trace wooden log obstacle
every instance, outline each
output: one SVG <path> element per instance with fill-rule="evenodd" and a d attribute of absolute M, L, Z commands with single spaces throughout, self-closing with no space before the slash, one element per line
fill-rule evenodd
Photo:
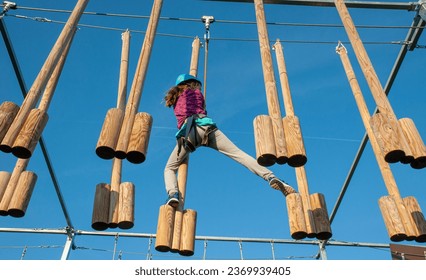
<path fill-rule="evenodd" d="M 402 198 L 388 162 L 383 156 L 378 137 L 374 130 L 369 111 L 347 54 L 346 48 L 339 44 L 336 50 L 340 57 L 355 99 L 361 115 L 363 123 L 365 127 L 374 153 L 377 161 L 386 187 L 389 194 L 388 196 L 384 196 L 379 199 L 379 206 L 391 241 L 397 242 L 405 240 L 410 241 L 414 240 L 418 242 L 426 242 L 426 221 L 418 203 L 415 197 L 410 197 Z"/>
<path fill-rule="evenodd" d="M 10 216 L 19 218 L 24 216 L 30 201 L 37 179 L 37 175 L 33 172 L 25 170 L 28 164 L 28 159 L 18 159 L 12 173 L 4 171 L 0 171 L 0 215 L 5 216 L 10 215 Z"/>
<path fill-rule="evenodd" d="M 418 169 L 426 167 L 426 148 L 412 120 L 408 120 L 398 121 L 398 120 L 385 93 L 378 77 L 365 49 L 351 17 L 347 8 L 343 0 L 334 0 L 335 5 L 342 21 L 352 46 L 357 59 L 360 65 L 377 106 L 378 112 L 370 118 L 370 122 L 381 152 L 386 162 L 391 163 L 400 162 L 406 164 L 410 163 L 411 167 Z"/>
<path fill-rule="evenodd" d="M 41 136 L 43 130 L 48 120 L 47 109 L 53 94 L 55 87 L 76 30 L 76 26 L 88 3 L 88 0 L 79 0 L 76 5 L 41 69 L 33 84 L 17 112 L 15 111 L 17 107 L 7 102 L 0 110 L 0 123 L 1 127 L 0 140 L 0 150 L 7 153 L 12 153 L 19 158 L 30 158 Z M 35 108 L 36 105 L 44 91 L 45 102 L 40 102 L 39 108 Z"/>
<path fill-rule="evenodd" d="M 176 209 L 168 205 L 164 205 L 160 206 L 157 225 L 155 249 L 160 252 L 169 252 L 178 253 L 184 256 L 189 256 L 194 255 L 197 212 L 191 209 L 184 209 L 186 190 L 187 178 L 189 163 L 189 154 L 186 159 L 179 165 L 177 177 L 178 179 L 179 199 L 180 199 L 178 208 Z M 189 74 L 196 77 L 198 69 L 198 62 L 200 46 L 200 41 L 198 37 L 193 40 Z"/>
<path fill-rule="evenodd" d="M 96 148 L 96 154 L 103 159 L 110 159 L 114 158 L 125 159 L 132 163 L 138 164 L 145 161 L 147 152 L 151 128 L 152 128 L 152 117 L 147 113 L 136 113 L 139 106 L 143 88 L 152 48 L 154 41 L 162 6 L 162 0 L 155 0 L 152 9 L 146 33 L 140 54 L 131 89 L 128 101 L 124 111 L 117 108 L 111 109 L 107 112 Z"/>
<path fill-rule="evenodd" d="M 262 62 L 266 91 L 269 115 L 261 115 L 256 117 L 253 122 L 254 128 L 257 161 L 260 165 L 270 166 L 276 163 L 280 164 L 287 163 L 295 169 L 299 193 L 290 194 L 286 198 L 291 236 L 295 239 L 316 238 L 323 240 L 329 239 L 332 234 L 324 197 L 321 193 L 309 194 L 306 172 L 304 166 L 307 160 L 299 119 L 294 115 L 294 111 L 282 47 L 278 39 L 273 47 L 276 52 L 286 116 L 282 118 L 280 111 L 269 43 L 267 32 L 265 16 L 262 0 L 254 0 L 255 6 Z"/>

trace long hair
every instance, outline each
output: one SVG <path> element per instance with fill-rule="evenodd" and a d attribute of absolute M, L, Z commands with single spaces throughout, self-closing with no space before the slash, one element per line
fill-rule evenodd
<path fill-rule="evenodd" d="M 180 84 L 169 89 L 166 93 L 166 94 L 164 98 L 165 104 L 165 106 L 170 107 L 175 105 L 179 96 L 187 89 L 191 89 L 196 90 L 196 89 L 201 90 L 201 84 L 197 81 L 193 80 L 189 80 L 183 84 Z"/>

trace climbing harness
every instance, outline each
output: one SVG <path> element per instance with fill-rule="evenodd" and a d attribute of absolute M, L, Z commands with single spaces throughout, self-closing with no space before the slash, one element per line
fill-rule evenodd
<path fill-rule="evenodd" d="M 186 119 L 186 125 L 185 132 L 183 136 L 178 137 L 177 141 L 178 143 L 178 156 L 182 147 L 186 150 L 190 152 L 194 152 L 198 146 L 208 146 L 209 142 L 209 137 L 210 133 L 214 132 L 218 128 L 214 125 L 200 125 L 197 123 L 197 119 L 202 119 L 207 116 L 203 114 L 194 114 Z M 197 127 L 204 131 L 204 135 L 200 136 L 197 130 Z"/>

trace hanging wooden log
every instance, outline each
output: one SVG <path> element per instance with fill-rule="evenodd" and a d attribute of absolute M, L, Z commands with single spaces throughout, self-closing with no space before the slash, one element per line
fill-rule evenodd
<path fill-rule="evenodd" d="M 289 224 L 291 237 L 297 240 L 303 239 L 307 237 L 307 232 L 304 212 L 303 205 L 301 197 L 299 193 L 291 193 L 286 198 L 287 210 L 289 218 Z"/>
<path fill-rule="evenodd" d="M 293 167 L 299 167 L 305 165 L 307 161 L 307 158 L 302 135 L 299 119 L 295 116 L 288 78 L 282 45 L 278 39 L 273 47 L 276 53 L 276 57 L 277 61 L 282 92 L 286 116 L 283 119 L 283 128 L 285 132 L 285 139 L 288 156 L 288 164 Z"/>
<path fill-rule="evenodd" d="M 135 187 L 133 183 L 129 182 L 124 182 L 120 185 L 119 208 L 119 218 L 118 227 L 121 229 L 131 229 L 134 225 L 134 207 Z"/>
<path fill-rule="evenodd" d="M 281 164 L 287 163 L 288 159 L 287 149 L 285 143 L 285 139 L 281 113 L 278 99 L 278 95 L 275 80 L 271 53 L 266 22 L 265 14 L 262 0 L 255 0 L 254 2 L 256 14 L 256 19 L 259 39 L 263 73 L 267 99 L 268 111 L 272 121 L 276 151 L 277 158 L 276 163 Z"/>
<path fill-rule="evenodd" d="M 109 184 L 103 183 L 99 183 L 96 187 L 94 200 L 94 204 L 92 216 L 92 228 L 99 231 L 108 229 L 109 224 L 109 214 L 110 192 L 111 188 Z"/>
<path fill-rule="evenodd" d="M 354 72 L 348 57 L 347 52 L 343 45 L 339 44 L 336 51 L 340 56 L 343 65 L 363 122 L 380 170 L 386 187 L 390 197 L 384 197 L 379 200 L 380 208 L 391 240 L 395 241 L 396 240 L 400 241 L 411 236 L 415 236 L 415 226 L 412 217 L 408 212 L 399 192 L 397 185 L 388 162 L 384 158 L 381 151 L 381 148 L 370 124 L 370 114 Z"/>
<path fill-rule="evenodd" d="M 30 160 L 26 159 L 18 159 L 16 163 L 6 187 L 6 189 L 3 194 L 3 196 L 0 202 L 0 215 L 3 216 L 7 216 L 8 214 L 8 210 L 10 202 L 11 201 L 17 185 L 22 172 L 24 172 Z"/>
<path fill-rule="evenodd" d="M 7 186 L 11 176 L 11 173 L 4 171 L 0 171 L 0 203 L 1 201 L 3 196 L 6 191 Z"/>
<path fill-rule="evenodd" d="M 316 238 L 320 240 L 326 240 L 332 237 L 332 232 L 328 215 L 325 198 L 323 194 L 319 193 L 315 193 L 310 195 L 310 200 L 314 219 L 315 223 L 316 233 Z"/>
<path fill-rule="evenodd" d="M 404 240 L 408 237 L 404 226 L 400 216 L 398 210 L 397 206 L 394 200 L 389 196 L 384 196 L 379 199 L 379 204 L 382 215 L 391 241 L 395 242 L 399 242 Z"/>
<path fill-rule="evenodd" d="M 256 158 L 259 165 L 266 166 L 272 166 L 277 160 L 276 149 L 275 145 L 273 127 L 271 118 L 267 115 L 260 115 L 255 118 L 253 123 L 254 129 L 254 133 L 256 152 Z"/>
<path fill-rule="evenodd" d="M 48 120 L 48 116 L 46 111 L 38 109 L 32 109 L 29 114 L 14 143 L 12 148 L 12 152 L 16 157 L 26 159 L 30 158 L 37 144 L 46 125 Z"/>
<path fill-rule="evenodd" d="M 155 249 L 161 252 L 166 252 L 170 251 L 172 245 L 173 235 L 173 231 L 175 216 L 175 210 L 172 206 L 168 205 L 161 205 L 159 211 L 156 236 Z"/>
<path fill-rule="evenodd" d="M 143 112 L 136 114 L 133 126 L 127 153 L 127 158 L 129 162 L 139 164 L 137 163 L 142 163 L 145 161 L 147 153 L 149 141 L 153 120 L 152 116 L 150 114 Z"/>
<path fill-rule="evenodd" d="M 194 254 L 195 244 L 196 224 L 197 212 L 193 210 L 189 209 L 188 209 L 183 212 L 182 231 L 181 242 L 180 247 L 179 254 L 185 256 L 191 256 Z"/>
<path fill-rule="evenodd" d="M 25 214 L 31 198 L 37 180 L 37 176 L 34 172 L 28 171 L 23 171 L 20 176 L 13 195 L 8 207 L 8 214 L 13 217 L 23 217 Z"/>
<path fill-rule="evenodd" d="M 416 230 L 415 241 L 420 242 L 426 242 L 426 222 L 425 218 L 417 201 L 415 197 L 411 196 L 409 197 L 405 197 L 403 200 L 405 205 L 406 205 L 408 213 L 410 213 L 415 225 Z"/>
<path fill-rule="evenodd" d="M 421 169 L 426 167 L 426 147 L 415 125 L 413 120 L 409 118 L 402 118 L 398 121 L 412 152 L 412 159 L 410 162 L 411 167 L 417 169 Z"/>
<path fill-rule="evenodd" d="M 388 151 L 391 155 L 385 152 L 388 147 L 382 147 L 387 143 L 380 141 L 386 137 L 384 136 L 377 135 L 379 145 L 384 153 L 385 160 L 390 163 L 402 160 L 404 160 L 405 154 L 400 152 L 409 147 L 402 131 L 397 122 L 397 119 L 395 115 L 378 77 L 366 51 L 346 6 L 343 0 L 334 0 L 335 5 L 346 31 L 353 48 L 355 54 L 363 72 L 377 106 L 379 112 L 383 115 L 385 120 L 388 120 L 386 129 L 388 134 L 394 134 L 391 138 L 395 141 L 391 151 Z M 411 154 L 408 150 L 406 154 Z M 378 131 L 376 128 L 374 132 Z"/>
<path fill-rule="evenodd" d="M 398 122 L 394 120 L 390 119 L 385 115 L 379 112 L 371 116 L 370 123 L 371 127 L 374 134 L 380 147 L 385 160 L 390 163 L 394 163 L 403 160 L 406 155 L 398 136 L 395 132 L 398 128 Z"/>
<path fill-rule="evenodd" d="M 313 214 L 310 198 L 308 183 L 306 173 L 304 166 L 295 168 L 298 190 L 300 194 L 303 207 L 303 212 L 305 216 L 306 230 L 307 237 L 312 238 L 316 237 L 316 233 L 315 220 Z"/>
<path fill-rule="evenodd" d="M 96 153 L 100 158 L 105 159 L 110 159 L 114 158 L 115 154 L 115 148 L 117 144 L 118 140 L 119 132 L 121 128 L 123 122 L 124 116 L 124 111 L 118 107 L 109 109 L 105 118 L 97 144 L 96 149 Z"/>
<path fill-rule="evenodd" d="M 11 125 L 19 110 L 19 106 L 12 102 L 6 101 L 0 105 L 0 144 L 3 139 L 6 133 Z"/>
<path fill-rule="evenodd" d="M 48 81 L 51 76 L 67 45 L 67 44 L 71 44 L 71 40 L 74 35 L 78 22 L 86 7 L 89 1 L 90 0 L 79 0 L 76 5 L 47 58 L 33 84 L 25 98 L 17 114 L 4 137 L 0 145 L 0 150 L 7 153 L 12 152 L 13 145 L 26 121 L 26 120 L 32 109 L 34 109 L 36 104 L 39 100 L 43 91 L 46 87 Z"/>
<path fill-rule="evenodd" d="M 163 0 L 154 0 L 154 1 L 148 25 L 137 66 L 130 92 L 130 95 L 126 105 L 122 128 L 121 128 L 115 152 L 115 156 L 120 159 L 126 158 L 136 113 L 139 106 L 149 61 L 159 19 Z"/>

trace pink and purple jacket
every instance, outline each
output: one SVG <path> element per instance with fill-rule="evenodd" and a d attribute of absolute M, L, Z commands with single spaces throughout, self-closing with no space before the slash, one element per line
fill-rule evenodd
<path fill-rule="evenodd" d="M 186 89 L 178 98 L 173 108 L 177 121 L 177 126 L 179 130 L 182 127 L 186 119 L 191 116 L 195 114 L 202 114 L 207 115 L 205 108 L 205 101 L 203 96 L 200 90 Z"/>

